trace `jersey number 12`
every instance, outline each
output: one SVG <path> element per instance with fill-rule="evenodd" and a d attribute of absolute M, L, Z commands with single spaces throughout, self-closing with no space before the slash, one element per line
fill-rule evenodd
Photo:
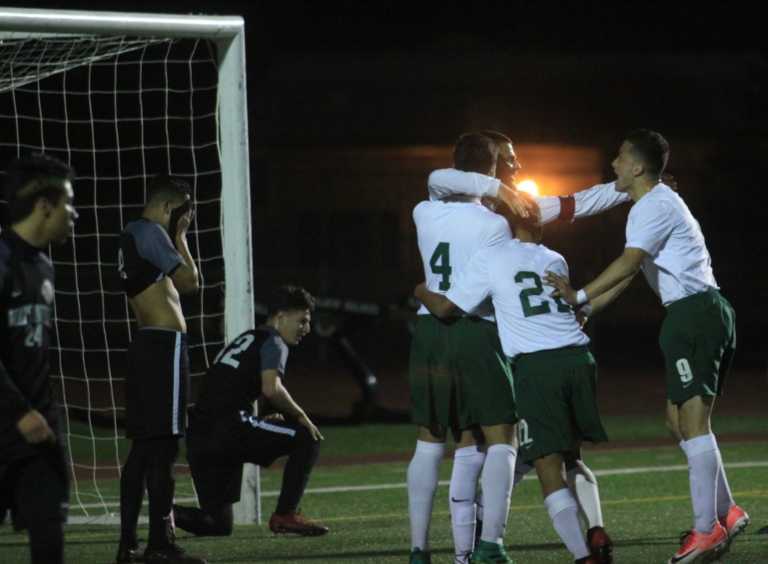
<path fill-rule="evenodd" d="M 228 347 L 222 350 L 217 356 L 214 361 L 214 364 L 219 363 L 225 364 L 236 369 L 239 367 L 240 362 L 238 358 L 253 342 L 256 338 L 250 334 L 245 334 L 237 339 Z"/>

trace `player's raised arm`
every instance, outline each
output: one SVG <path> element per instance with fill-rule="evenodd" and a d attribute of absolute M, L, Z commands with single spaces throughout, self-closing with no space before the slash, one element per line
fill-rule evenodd
<path fill-rule="evenodd" d="M 615 181 L 604 184 L 599 184 L 587 189 L 582 190 L 570 196 L 544 196 L 535 198 L 542 212 L 542 223 L 547 223 L 557 220 L 571 221 L 575 219 L 595 215 L 611 209 L 616 206 L 632 200 L 627 194 L 615 190 Z"/>
<path fill-rule="evenodd" d="M 192 209 L 182 215 L 178 222 L 174 240 L 176 248 L 183 261 L 173 273 L 172 278 L 174 285 L 181 294 L 195 293 L 199 288 L 199 273 L 194 260 L 189 250 L 186 236 L 193 216 Z"/>
<path fill-rule="evenodd" d="M 430 200 L 437 200 L 456 195 L 467 195 L 480 198 L 486 196 L 497 197 L 503 184 L 499 179 L 474 172 L 467 172 L 455 169 L 437 169 L 430 174 L 428 180 L 428 189 Z"/>

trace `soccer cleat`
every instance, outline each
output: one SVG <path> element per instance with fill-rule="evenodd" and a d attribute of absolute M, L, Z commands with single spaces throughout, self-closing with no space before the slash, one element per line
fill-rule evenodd
<path fill-rule="evenodd" d="M 731 539 L 739 535 L 750 523 L 750 517 L 739 505 L 733 505 L 729 510 L 727 516 L 719 520 L 720 524 L 726 529 L 729 539 Z"/>
<path fill-rule="evenodd" d="M 138 545 L 131 546 L 120 544 L 118 550 L 115 561 L 116 564 L 129 564 L 143 562 L 144 558 L 143 551 L 139 550 Z"/>
<path fill-rule="evenodd" d="M 297 512 L 283 515 L 273 513 L 269 521 L 269 529 L 275 534 L 296 534 L 302 536 L 320 536 L 328 533 L 329 528 L 319 523 L 313 521 L 309 519 Z"/>
<path fill-rule="evenodd" d="M 409 560 L 409 564 L 431 564 L 431 553 L 426 551 L 422 551 L 421 549 L 415 547 L 410 554 Z"/>
<path fill-rule="evenodd" d="M 153 549 L 147 548 L 144 553 L 144 564 L 207 564 L 206 560 L 199 557 L 187 554 L 182 548 L 175 544 L 172 544 L 166 547 Z"/>
<path fill-rule="evenodd" d="M 514 564 L 514 562 L 507 553 L 504 546 L 491 542 L 480 540 L 477 547 L 470 557 L 470 564 Z"/>
<path fill-rule="evenodd" d="M 593 558 L 597 564 L 613 564 L 613 559 L 612 553 L 613 549 L 613 544 L 611 539 L 603 527 L 598 526 L 590 528 L 587 532 L 587 545 Z"/>
<path fill-rule="evenodd" d="M 694 529 L 682 538 L 682 544 L 680 548 L 669 560 L 667 564 L 684 564 L 696 562 L 708 561 L 711 557 L 715 557 L 720 551 L 726 547 L 728 536 L 725 528 L 717 522 L 710 533 L 702 533 Z"/>

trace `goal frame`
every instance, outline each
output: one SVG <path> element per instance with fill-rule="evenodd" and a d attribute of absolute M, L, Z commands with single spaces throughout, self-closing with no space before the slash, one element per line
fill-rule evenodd
<path fill-rule="evenodd" d="M 218 69 L 217 116 L 221 175 L 222 243 L 225 267 L 225 338 L 228 342 L 240 333 L 253 327 L 254 319 L 250 191 L 245 48 L 245 23 L 241 16 L 212 16 L 36 9 L 0 8 L 0 40 L 69 35 L 91 35 L 95 36 L 128 35 L 139 37 L 186 38 L 207 39 L 216 45 Z M 247 464 L 243 476 L 240 501 L 235 507 L 235 522 L 240 523 L 261 522 L 260 491 L 260 477 L 258 467 Z"/>

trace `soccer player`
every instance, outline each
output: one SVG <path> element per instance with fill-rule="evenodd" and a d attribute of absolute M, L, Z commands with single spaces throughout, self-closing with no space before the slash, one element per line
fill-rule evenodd
<path fill-rule="evenodd" d="M 173 506 L 177 526 L 194 534 L 219 536 L 231 534 L 233 522 L 232 504 L 239 500 L 244 461 L 267 466 L 280 457 L 287 456 L 281 491 L 275 511 L 268 522 L 273 533 L 291 533 L 306 536 L 325 535 L 329 528 L 300 514 L 298 507 L 319 452 L 319 443 L 324 437 L 283 385 L 290 346 L 296 346 L 309 331 L 314 300 L 305 289 L 294 286 L 282 286 L 273 293 L 268 304 L 268 317 L 264 325 L 243 333 L 221 351 L 204 377 L 197 404 L 190 411 L 190 424 L 187 437 L 187 454 L 201 509 Z M 252 415 L 252 404 L 258 398 L 265 398 L 281 417 L 256 417 Z"/>
<path fill-rule="evenodd" d="M 49 354 L 54 297 L 54 268 L 45 251 L 49 244 L 62 244 L 71 234 L 78 215 L 73 205 L 73 170 L 62 161 L 40 154 L 14 161 L 6 171 L 7 226 L 0 235 L 0 387 L 0 507 L 13 507 L 14 525 L 23 524 L 28 530 L 32 564 L 61 564 L 64 560 L 64 543 L 63 526 L 68 508 L 68 474 L 60 432 L 58 411 L 49 386 Z"/>
<path fill-rule="evenodd" d="M 161 174 L 152 180 L 141 218 L 126 225 L 120 237 L 119 274 L 139 327 L 128 349 L 129 371 L 126 384 L 126 434 L 133 442 L 121 475 L 121 538 L 116 560 L 118 564 L 134 562 L 139 558 L 136 528 L 145 482 L 149 499 L 149 536 L 143 562 L 197 564 L 204 560 L 186 554 L 174 541 L 172 506 L 174 487 L 173 466 L 178 453 L 178 440 L 184 434 L 189 383 L 189 366 L 185 320 L 178 294 L 195 293 L 199 288 L 198 270 L 188 248 L 187 233 L 192 217 L 189 185 L 182 179 Z"/>
<path fill-rule="evenodd" d="M 648 282 L 667 310 L 660 334 L 660 344 L 665 358 L 668 425 L 681 440 L 680 445 L 688 460 L 690 488 L 695 524 L 679 549 L 669 560 L 670 564 L 688 563 L 715 556 L 728 548 L 730 541 L 749 524 L 749 517 L 733 500 L 717 443 L 709 425 L 715 397 L 719 395 L 735 349 L 735 313 L 728 301 L 721 295 L 712 270 L 711 261 L 700 226 L 682 199 L 660 179 L 669 158 L 669 144 L 660 133 L 642 129 L 627 134 L 612 165 L 617 176 L 616 189 L 629 195 L 635 202 L 627 218 L 625 251 L 595 279 L 576 293 L 563 273 L 553 273 L 547 280 L 558 289 L 555 293 L 571 304 L 580 304 L 597 299 L 642 269 Z"/>
<path fill-rule="evenodd" d="M 507 519 L 516 451 L 514 425 L 517 419 L 511 385 L 498 360 L 501 350 L 489 303 L 484 303 L 448 323 L 437 320 L 424 308 L 420 309 L 411 348 L 410 373 L 412 421 L 418 426 L 417 444 L 407 474 L 411 531 L 411 563 L 431 562 L 428 541 L 428 532 L 439 467 L 449 429 L 457 442 L 450 491 L 456 562 L 467 562 L 473 547 L 476 487 L 479 474 L 486 502 L 482 536 L 473 556 L 473 562 L 510 562 L 502 543 Z M 482 206 L 479 201 L 426 201 L 418 204 L 413 212 L 427 285 L 434 290 L 444 292 L 451 287 L 454 272 L 462 269 L 474 254 L 484 248 L 500 244 L 512 237 L 505 219 Z M 461 136 L 454 149 L 455 166 L 459 169 L 493 175 L 497 156 L 495 144 L 483 135 L 472 133 Z M 482 438 L 487 445 L 486 452 L 478 451 L 473 433 L 482 429 Z"/>
<path fill-rule="evenodd" d="M 470 311 L 491 297 L 503 350 L 513 366 L 507 368 L 510 380 L 514 377 L 514 389 L 519 417 L 519 455 L 525 463 L 534 463 L 541 484 L 547 508 L 555 529 L 577 562 L 597 564 L 602 561 L 588 546 L 579 522 L 579 507 L 562 474 L 564 461 L 578 459 L 582 440 L 599 441 L 607 439 L 600 420 L 595 397 L 596 366 L 587 346 L 589 339 L 582 331 L 572 308 L 557 300 L 547 298 L 542 281 L 546 271 L 553 270 L 567 274 L 567 266 L 563 257 L 540 244 L 541 232 L 537 216 L 524 219 L 506 213 L 513 220 L 516 238 L 478 251 L 461 272 L 457 273 L 450 289 L 443 295 L 428 290 L 424 283 L 417 287 L 415 294 L 433 314 L 442 319 L 449 318 L 459 310 Z M 625 284 L 593 305 L 594 312 L 600 310 L 623 289 Z"/>
<path fill-rule="evenodd" d="M 463 194 L 479 196 L 499 196 L 508 201 L 514 189 L 516 177 L 523 166 L 517 156 L 511 139 L 502 133 L 490 130 L 480 132 L 495 142 L 499 153 L 494 178 L 477 173 L 448 169 L 435 171 L 430 175 L 429 182 L 430 198 L 437 199 Z M 601 563 L 607 564 L 611 563 L 612 541 L 605 531 L 597 478 L 579 456 L 566 458 L 566 480 L 578 503 L 582 518 L 586 525 L 588 544 L 593 553 L 598 555 Z M 599 213 L 631 199 L 625 194 L 615 190 L 615 183 L 606 183 L 563 197 L 534 197 L 541 211 L 542 223 L 548 223 L 558 219 L 567 221 Z M 515 465 L 514 486 L 518 484 L 533 467 L 518 457 Z M 480 523 L 482 506 L 478 504 L 478 528 Z"/>

